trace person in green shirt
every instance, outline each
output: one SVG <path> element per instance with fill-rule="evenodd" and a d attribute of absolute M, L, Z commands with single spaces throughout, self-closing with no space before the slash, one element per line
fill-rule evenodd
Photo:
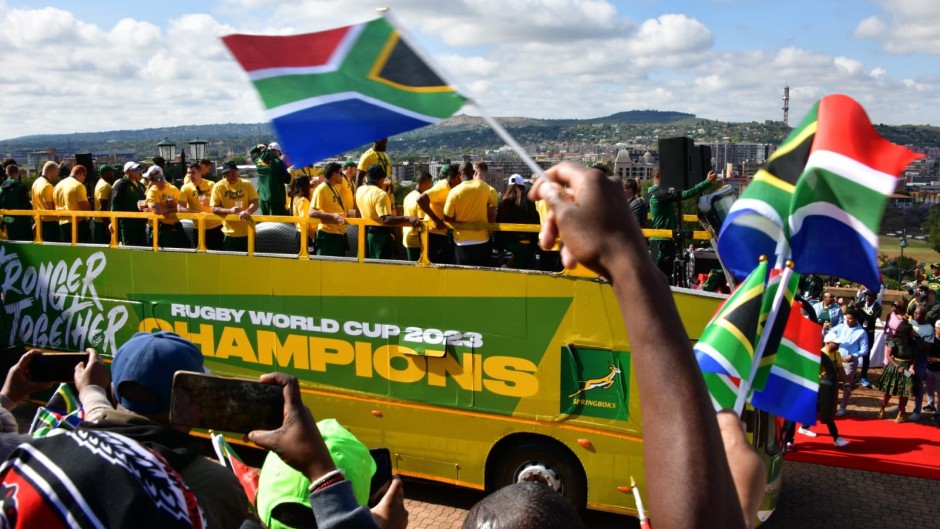
<path fill-rule="evenodd" d="M 129 161 L 124 166 L 123 172 L 124 176 L 113 185 L 110 205 L 111 211 L 140 212 L 146 209 L 146 194 L 144 186 L 140 181 L 142 177 L 141 166 L 137 162 Z M 146 230 L 147 219 L 119 219 L 118 223 L 120 243 L 125 246 L 149 246 Z"/>
<path fill-rule="evenodd" d="M 676 204 L 684 200 L 701 195 L 708 187 L 716 181 L 718 175 L 713 171 L 709 171 L 706 179 L 690 189 L 682 191 L 674 188 L 663 188 L 661 184 L 660 171 L 657 166 L 653 171 L 653 185 L 649 188 L 647 198 L 651 215 L 651 228 L 673 230 L 677 229 L 677 221 Z M 672 278 L 676 252 L 674 239 L 670 238 L 651 237 L 650 242 L 650 253 L 657 266 L 668 278 Z"/>
<path fill-rule="evenodd" d="M 253 148 L 250 153 L 252 161 L 256 166 L 258 175 L 257 188 L 260 206 L 261 215 L 291 215 L 287 210 L 286 185 L 290 183 L 291 179 L 282 157 L 282 152 L 279 143 L 273 142 L 267 146 L 260 144 Z"/>

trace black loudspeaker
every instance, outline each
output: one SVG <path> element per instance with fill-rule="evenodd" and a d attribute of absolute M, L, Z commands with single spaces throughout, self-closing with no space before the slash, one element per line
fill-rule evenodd
<path fill-rule="evenodd" d="M 661 187 L 666 188 L 674 188 L 678 190 L 685 190 L 692 170 L 693 144 L 692 139 L 685 137 L 660 139 L 658 143 L 660 162 Z"/>
<path fill-rule="evenodd" d="M 75 156 L 76 160 L 76 164 L 84 166 L 87 172 L 87 175 L 91 176 L 95 174 L 95 169 L 93 161 L 93 157 L 91 153 L 76 153 Z"/>
<path fill-rule="evenodd" d="M 709 171 L 713 171 L 712 162 L 711 147 L 704 145 L 696 145 L 693 150 L 692 171 L 690 172 L 689 179 L 686 184 L 686 189 L 693 187 L 703 181 L 706 177 Z"/>
<path fill-rule="evenodd" d="M 97 182 L 98 178 L 94 165 L 92 153 L 75 153 L 76 165 L 84 166 L 87 172 L 84 184 L 87 190 L 93 190 Z M 89 192 L 89 200 L 94 210 L 94 200 L 91 196 L 92 192 Z"/>

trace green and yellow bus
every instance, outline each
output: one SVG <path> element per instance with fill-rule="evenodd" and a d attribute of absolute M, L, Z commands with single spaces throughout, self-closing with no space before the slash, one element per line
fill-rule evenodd
<path fill-rule="evenodd" d="M 629 339 L 609 283 L 588 274 L 560 274 L 363 259 L 363 236 L 357 258 L 309 257 L 305 241 L 287 255 L 261 252 L 261 237 L 267 225 L 296 234 L 293 217 L 257 217 L 257 234 L 252 230 L 248 255 L 185 250 L 94 245 L 1 241 L 0 254 L 4 316 L 1 329 L 7 342 L 52 350 L 79 351 L 93 346 L 107 358 L 136 331 L 172 330 L 200 346 L 208 369 L 217 374 L 250 377 L 277 369 L 300 379 L 305 402 L 318 418 L 334 417 L 368 445 L 390 448 L 395 473 L 489 491 L 522 479 L 547 482 L 577 506 L 635 515 L 633 495 L 628 493 L 631 477 L 644 488 L 643 434 Z M 781 481 L 781 453 L 775 419 L 764 414 L 746 414 L 755 447 L 768 463 L 768 487 L 761 518 L 773 511 Z M 724 296 L 694 290 L 672 289 L 688 335 L 696 339 Z M 192 222 L 194 238 L 201 243 L 205 216 L 178 214 Z M 154 230 L 160 229 L 155 216 L 144 213 L 130 213 L 149 218 Z M 90 213 L 108 217 L 116 229 L 115 213 Z M 361 219 L 350 219 L 353 225 L 369 224 Z M 527 229 L 493 225 L 494 229 Z M 7 211 L 0 214 L 36 214 Z"/>

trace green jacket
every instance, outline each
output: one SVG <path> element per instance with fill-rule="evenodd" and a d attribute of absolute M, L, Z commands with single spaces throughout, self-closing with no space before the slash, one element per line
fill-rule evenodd
<path fill-rule="evenodd" d="M 647 198 L 651 214 L 651 229 L 665 229 L 674 230 L 677 226 L 676 212 L 674 204 L 699 195 L 705 191 L 712 183 L 708 180 L 704 180 L 692 188 L 681 192 L 670 191 L 658 185 L 651 186 L 648 191 Z M 650 240 L 666 240 L 663 238 L 654 237 Z"/>
<path fill-rule="evenodd" d="M 290 174 L 281 159 L 270 149 L 261 149 L 259 145 L 250 151 L 252 162 L 257 166 L 258 180 L 257 190 L 260 201 L 265 201 L 283 205 L 286 201 L 285 185 L 290 184 Z"/>

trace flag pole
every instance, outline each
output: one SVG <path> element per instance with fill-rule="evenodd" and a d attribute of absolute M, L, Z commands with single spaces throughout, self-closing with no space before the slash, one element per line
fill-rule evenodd
<path fill-rule="evenodd" d="M 787 286 L 792 276 L 794 263 L 787 260 L 783 269 L 769 314 L 758 341 L 751 364 L 749 376 L 746 380 L 742 379 L 733 409 L 736 414 L 740 416 L 757 372 L 762 357 L 771 333 L 767 332 L 774 326 L 787 290 Z"/>
<path fill-rule="evenodd" d="M 543 177 L 544 171 L 531 157 L 519 143 L 491 116 L 485 110 L 477 101 L 466 95 L 462 90 L 457 90 L 458 84 L 429 56 L 424 51 L 411 36 L 405 28 L 392 13 L 390 7 L 382 7 L 377 9 L 399 33 L 400 37 L 414 52 L 420 58 L 431 67 L 433 71 L 441 77 L 444 82 L 451 86 L 466 99 L 468 104 L 472 105 L 480 112 L 480 116 L 484 121 L 520 158 L 534 174 Z"/>

